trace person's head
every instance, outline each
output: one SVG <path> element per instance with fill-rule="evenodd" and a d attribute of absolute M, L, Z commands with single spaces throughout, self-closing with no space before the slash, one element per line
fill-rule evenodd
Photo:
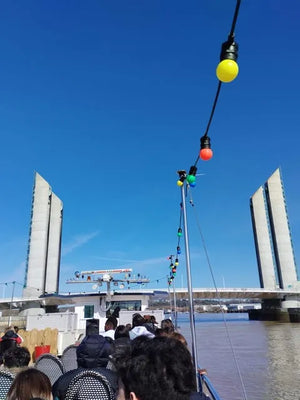
<path fill-rule="evenodd" d="M 164 332 L 161 328 L 157 328 L 155 331 L 155 336 L 157 337 L 162 336 L 166 336 Z"/>
<path fill-rule="evenodd" d="M 12 326 L 7 326 L 5 329 L 5 333 L 9 331 L 11 331 L 15 332 L 14 327 Z"/>
<path fill-rule="evenodd" d="M 138 313 L 134 313 L 136 314 L 133 314 L 132 323 L 132 327 L 142 326 L 146 321 L 145 320 L 142 316 L 142 315 Z"/>
<path fill-rule="evenodd" d="M 196 381 L 195 372 L 190 353 L 186 346 L 179 341 L 175 339 L 167 337 L 157 337 L 152 339 L 142 336 L 134 340 L 129 351 L 118 359 L 116 364 L 118 373 L 120 378 L 120 387 L 117 400 L 177 400 L 189 400 L 192 392 L 196 391 Z"/>
<path fill-rule="evenodd" d="M 149 315 L 144 315 L 143 317 L 146 323 L 150 323 L 151 322 L 150 319 L 151 316 Z"/>
<path fill-rule="evenodd" d="M 105 331 L 111 330 L 115 330 L 117 327 L 117 322 L 118 324 L 116 317 L 112 316 L 111 316 L 106 320 L 105 325 Z"/>
<path fill-rule="evenodd" d="M 99 320 L 93 318 L 86 321 L 86 336 L 90 335 L 99 334 Z"/>
<path fill-rule="evenodd" d="M 150 317 L 150 321 L 152 324 L 156 324 L 157 325 L 158 324 L 154 315 L 151 315 Z"/>
<path fill-rule="evenodd" d="M 17 344 L 15 340 L 12 340 L 4 335 L 2 338 L 2 340 L 0 343 L 0 354 L 2 358 L 3 356 L 3 355 L 6 351 L 11 350 L 17 347 Z"/>
<path fill-rule="evenodd" d="M 154 315 L 144 315 L 144 318 L 146 323 L 157 324 L 157 323 L 156 319 Z"/>
<path fill-rule="evenodd" d="M 178 332 L 172 332 L 174 333 L 170 334 L 170 338 L 171 337 L 177 340 L 178 340 L 182 343 L 187 347 L 188 345 L 186 340 L 184 336 Z"/>
<path fill-rule="evenodd" d="M 129 338 L 129 329 L 124 325 L 120 325 L 116 328 L 115 333 L 115 339 L 118 339 L 122 337 Z"/>
<path fill-rule="evenodd" d="M 114 310 L 112 314 L 112 316 L 116 317 L 114 318 L 119 318 L 120 307 L 118 305 Z"/>
<path fill-rule="evenodd" d="M 11 386 L 7 395 L 7 400 L 29 400 L 35 398 L 46 400 L 52 400 L 51 385 L 49 378 L 42 372 L 34 368 L 30 368 L 25 370 L 18 373 L 15 378 Z"/>
<path fill-rule="evenodd" d="M 2 340 L 11 339 L 16 339 L 18 337 L 14 330 L 15 329 L 10 329 L 6 330 L 4 335 L 2 336 Z"/>
<path fill-rule="evenodd" d="M 112 351 L 111 345 L 103 336 L 95 334 L 96 335 L 89 335 L 84 338 L 76 350 L 78 367 L 87 368 L 106 367 L 108 360 L 109 356 Z"/>
<path fill-rule="evenodd" d="M 173 322 L 172 323 L 171 319 L 165 319 L 161 321 L 161 329 L 165 331 L 167 333 L 171 333 L 175 331 L 175 328 Z"/>
<path fill-rule="evenodd" d="M 12 348 L 5 351 L 3 355 L 3 363 L 5 367 L 10 368 L 18 368 L 28 366 L 29 362 L 30 362 L 31 356 L 29 351 L 26 347 L 22 347 L 16 346 Z"/>

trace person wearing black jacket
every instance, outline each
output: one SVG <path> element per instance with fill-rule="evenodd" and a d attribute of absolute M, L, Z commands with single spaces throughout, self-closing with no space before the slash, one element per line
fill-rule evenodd
<path fill-rule="evenodd" d="M 67 372 L 60 377 L 54 384 L 52 388 L 53 399 L 64 400 L 68 387 L 72 379 L 80 372 L 86 370 L 93 370 L 99 372 L 107 378 L 111 385 L 112 388 L 116 393 L 117 389 L 117 377 L 115 372 L 106 369 L 109 357 L 112 351 L 111 344 L 102 336 L 97 334 L 93 334 L 85 337 L 77 349 L 77 358 L 78 368 Z"/>

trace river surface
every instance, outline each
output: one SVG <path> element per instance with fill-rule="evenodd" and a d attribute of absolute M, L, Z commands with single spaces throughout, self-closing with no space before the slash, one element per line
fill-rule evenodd
<path fill-rule="evenodd" d="M 239 314 L 216 314 L 196 314 L 195 319 L 198 359 L 198 363 L 202 368 L 206 368 L 210 379 L 223 400 L 300 400 L 300 323 L 287 323 L 252 321 L 248 321 L 248 314 L 241 313 Z M 189 314 L 178 314 L 178 321 L 179 331 L 185 336 L 191 348 L 191 340 Z"/>

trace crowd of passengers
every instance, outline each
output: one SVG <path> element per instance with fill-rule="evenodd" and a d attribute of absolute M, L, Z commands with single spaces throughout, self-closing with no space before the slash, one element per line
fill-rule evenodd
<path fill-rule="evenodd" d="M 0 371 L 7 371 L 14 376 L 14 380 L 7 389 L 6 398 L 2 386 L 2 400 L 65 400 L 70 390 L 72 379 L 82 371 L 95 371 L 105 377 L 109 383 L 112 395 L 109 400 L 200 400 L 209 399 L 201 390 L 197 392 L 195 368 L 185 339 L 180 333 L 175 331 L 173 323 L 170 319 L 162 320 L 160 328 L 156 322 L 154 316 L 145 316 L 138 313 L 133 315 L 132 324 L 118 326 L 116 316 L 109 317 L 105 324 L 105 332 L 99 334 L 98 326 L 92 324 L 87 328 L 85 337 L 77 344 L 76 353 L 78 367 L 61 375 L 52 386 L 47 375 L 33 367 L 28 367 L 31 357 L 28 349 L 21 344 L 22 340 L 13 327 L 9 327 L 4 335 L 0 340 Z M 105 400 L 109 398 L 93 391 L 85 396 L 81 393 L 73 396 L 74 400 Z"/>

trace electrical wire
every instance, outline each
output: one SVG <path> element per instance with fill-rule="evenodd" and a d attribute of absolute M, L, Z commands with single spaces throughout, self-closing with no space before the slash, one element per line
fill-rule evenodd
<path fill-rule="evenodd" d="M 233 19 L 231 29 L 229 36 L 229 37 L 233 38 L 234 36 L 234 32 L 238 16 L 240 6 L 241 2 L 241 0 L 237 0 L 237 2 L 235 10 Z"/>
<path fill-rule="evenodd" d="M 215 111 L 219 96 L 222 85 L 222 81 L 219 81 L 218 84 L 217 89 L 214 100 L 210 115 L 205 132 L 203 136 L 203 137 L 207 137 L 208 135 L 209 130 Z M 241 4 L 241 0 L 237 0 L 237 4 L 236 5 L 232 23 L 230 32 L 228 38 L 228 40 L 233 42 L 234 38 L 234 32 L 239 12 L 240 4 Z M 196 167 L 200 157 L 198 155 L 194 164 Z"/>

